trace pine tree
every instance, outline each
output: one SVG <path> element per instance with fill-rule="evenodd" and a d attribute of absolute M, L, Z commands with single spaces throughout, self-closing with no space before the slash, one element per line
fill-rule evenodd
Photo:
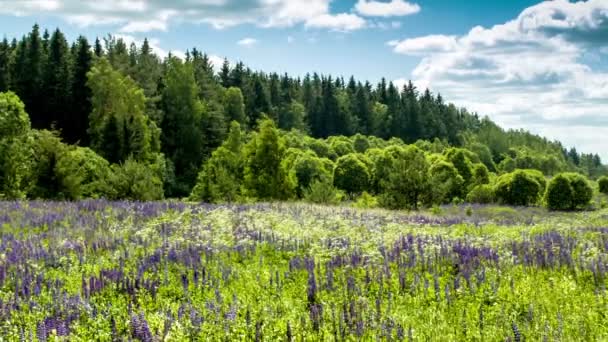
<path fill-rule="evenodd" d="M 10 65 L 12 50 L 7 39 L 5 37 L 0 43 L 0 92 L 6 92 L 10 87 Z"/>
<path fill-rule="evenodd" d="M 252 82 L 252 95 L 248 102 L 249 102 L 248 111 L 247 113 L 249 120 L 250 127 L 254 127 L 257 125 L 257 121 L 265 114 L 267 115 L 270 114 L 270 104 L 269 97 L 264 86 L 260 75 L 254 74 Z"/>
<path fill-rule="evenodd" d="M 219 76 L 222 86 L 226 88 L 232 86 L 230 76 L 231 72 L 230 65 L 228 59 L 224 59 L 223 63 L 219 72 Z"/>
<path fill-rule="evenodd" d="M 70 100 L 71 87 L 70 72 L 71 56 L 67 40 L 61 31 L 57 29 L 53 33 L 50 39 L 48 47 L 48 55 L 43 76 L 42 90 L 45 95 L 43 100 L 44 104 L 41 113 L 41 127 L 46 128 L 53 126 L 57 127 L 67 136 L 72 136 L 71 128 L 70 108 L 72 104 Z"/>
<path fill-rule="evenodd" d="M 77 41 L 73 61 L 71 83 L 71 113 L 67 127 L 63 133 L 66 141 L 70 143 L 80 142 L 81 145 L 88 146 L 88 137 L 86 133 L 88 126 L 88 117 L 91 110 L 91 91 L 87 84 L 87 74 L 92 67 L 93 59 L 91 51 L 91 47 L 85 37 L 80 36 Z"/>
<path fill-rule="evenodd" d="M 32 126 L 35 128 L 44 128 L 47 121 L 43 116 L 44 101 L 42 101 L 43 95 L 41 91 L 42 87 L 44 57 L 43 43 L 39 31 L 39 26 L 36 24 L 27 38 L 23 47 L 25 48 L 24 57 L 22 74 L 19 74 L 20 81 L 16 89 L 17 93 L 24 102 L 26 110 L 29 114 L 32 120 Z"/>
<path fill-rule="evenodd" d="M 98 37 L 97 37 L 94 44 L 94 55 L 97 57 L 102 57 L 104 52 L 103 53 L 103 48 L 100 41 Z"/>

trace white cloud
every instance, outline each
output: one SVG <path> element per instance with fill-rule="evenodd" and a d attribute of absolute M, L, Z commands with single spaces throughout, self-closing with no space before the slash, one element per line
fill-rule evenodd
<path fill-rule="evenodd" d="M 148 43 L 150 47 L 159 57 L 164 58 L 171 54 L 184 60 L 186 56 L 183 51 L 179 50 L 168 51 L 161 47 L 161 43 L 159 39 L 155 38 L 149 38 Z M 115 34 L 114 37 L 118 39 L 122 39 L 128 47 L 133 43 L 139 47 L 143 44 L 143 40 L 127 34 Z"/>
<path fill-rule="evenodd" d="M 331 15 L 333 14 L 324 14 L 310 19 L 305 22 L 306 27 L 315 28 L 324 28 L 339 31 L 351 31 L 361 29 L 366 26 L 366 21 L 360 17 L 356 15 L 352 14 L 340 13 L 342 14 Z"/>
<path fill-rule="evenodd" d="M 208 55 L 209 60 L 213 66 L 213 68 L 215 72 L 219 72 L 224 62 L 225 58 L 226 57 L 221 57 L 217 55 L 211 54 L 212 55 Z M 233 64 L 229 62 L 230 66 L 231 65 Z"/>
<path fill-rule="evenodd" d="M 257 44 L 258 42 L 259 41 L 253 38 L 245 38 L 240 40 L 237 43 L 237 45 L 245 47 L 251 47 Z"/>
<path fill-rule="evenodd" d="M 431 35 L 427 36 L 402 40 L 404 41 L 391 41 L 387 44 L 394 47 L 394 51 L 398 53 L 415 55 L 420 54 L 427 54 L 431 52 L 446 52 L 455 50 L 457 46 L 456 38 L 454 36 L 436 35 Z"/>
<path fill-rule="evenodd" d="M 355 10 L 360 14 L 364 16 L 377 16 L 382 17 L 401 16 L 405 16 L 417 13 L 421 10 L 420 5 L 401 0 L 392 0 L 389 2 L 363 0 L 359 0 L 355 6 Z"/>
<path fill-rule="evenodd" d="M 174 22 L 184 22 L 205 23 L 219 29 L 245 24 L 250 24 L 262 27 L 289 27 L 302 24 L 312 27 L 346 31 L 364 28 L 365 20 L 351 13 L 331 13 L 329 4 L 333 0 L 175 0 L 171 1 L 157 0 L 24 0 L 0 0 L 0 14 L 21 15 L 52 15 L 81 26 L 106 25 L 121 25 L 121 32 L 146 32 L 158 30 L 167 30 Z M 336 22 L 330 22 L 333 18 Z"/>
<path fill-rule="evenodd" d="M 510 128 L 526 128 L 552 138 L 557 138 L 586 152 L 604 152 L 603 158 L 608 160 L 608 152 L 596 142 L 605 141 L 608 128 L 608 73 L 591 64 L 585 64 L 583 57 L 590 50 L 599 49 L 608 42 L 608 0 L 594 0 L 572 3 L 565 0 L 545 1 L 526 9 L 516 19 L 489 28 L 475 27 L 461 37 L 434 35 L 389 42 L 395 52 L 408 55 L 419 55 L 423 58 L 411 74 L 416 84 L 430 87 L 435 91 L 441 92 L 447 99 L 481 114 L 487 114 L 498 123 Z M 578 132 L 586 132 L 584 137 Z"/>

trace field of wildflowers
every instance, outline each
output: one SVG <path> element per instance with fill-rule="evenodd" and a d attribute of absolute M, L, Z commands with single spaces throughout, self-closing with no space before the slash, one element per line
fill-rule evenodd
<path fill-rule="evenodd" d="M 608 260 L 608 211 L 556 214 L 533 208 L 484 207 L 446 207 L 426 213 L 412 213 L 292 204 L 269 204 L 218 206 L 174 202 L 144 203 L 89 201 L 72 203 L 50 202 L 0 202 L 0 341 L 178 341 L 199 340 L 222 341 L 356 341 L 360 340 L 415 341 L 542 341 L 608 340 L 608 297 L 606 293 Z"/>

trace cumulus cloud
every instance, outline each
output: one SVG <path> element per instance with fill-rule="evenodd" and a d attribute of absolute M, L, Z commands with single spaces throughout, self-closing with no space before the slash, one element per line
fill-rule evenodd
<path fill-rule="evenodd" d="M 355 10 L 363 16 L 378 17 L 405 16 L 417 13 L 421 10 L 420 5 L 401 0 L 391 0 L 390 2 L 359 0 L 355 6 Z"/>
<path fill-rule="evenodd" d="M 347 31 L 359 29 L 365 27 L 365 19 L 351 13 L 330 13 L 330 0 L 176 0 L 172 1 L 156 0 L 104 0 L 100 1 L 80 0 L 0 0 L 0 13 L 20 16 L 41 14 L 58 16 L 81 26 L 87 26 L 107 24 L 121 25 L 120 31 L 128 33 L 135 32 L 145 32 L 157 30 L 166 30 L 173 22 L 184 22 L 205 23 L 219 29 L 244 24 L 252 24 L 261 27 L 288 27 L 301 24 L 311 27 Z"/>
<path fill-rule="evenodd" d="M 525 127 L 552 138 L 558 138 L 566 144 L 574 145 L 588 152 L 607 152 L 600 145 L 608 128 L 608 73 L 590 63 L 585 63 L 583 57 L 594 49 L 601 51 L 601 45 L 608 43 L 608 0 L 594 0 L 572 3 L 565 0 L 545 1 L 526 9 L 515 19 L 490 28 L 474 27 L 466 34 L 461 36 L 447 36 L 435 35 L 388 42 L 396 53 L 423 57 L 411 75 L 417 84 L 430 87 L 455 103 L 490 116 L 499 123 L 509 127 Z M 593 140 L 567 129 L 574 126 L 591 135 Z M 604 154 L 604 159 L 608 159 L 608 154 Z"/>
<path fill-rule="evenodd" d="M 184 59 L 186 55 L 183 51 L 179 50 L 168 51 L 161 47 L 161 43 L 159 39 L 155 38 L 148 39 L 148 43 L 150 47 L 159 57 L 164 58 L 171 54 L 174 56 Z M 133 43 L 138 46 L 141 46 L 143 43 L 143 39 L 140 39 L 131 35 L 125 34 L 116 34 L 112 37 L 123 40 L 127 46 L 131 45 Z"/>
<path fill-rule="evenodd" d="M 253 38 L 245 38 L 240 40 L 237 43 L 237 45 L 245 47 L 251 47 L 257 44 L 258 42 L 259 41 Z"/>
<path fill-rule="evenodd" d="M 366 21 L 357 15 L 351 14 L 342 13 L 337 15 L 325 14 L 312 18 L 306 22 L 306 27 L 319 28 L 325 28 L 338 31 L 351 31 L 361 29 L 366 26 Z"/>
<path fill-rule="evenodd" d="M 394 47 L 394 51 L 398 53 L 415 55 L 420 54 L 427 54 L 431 52 L 447 52 L 455 50 L 457 47 L 456 37 L 452 36 L 438 35 L 431 35 L 427 36 L 403 40 L 404 41 L 391 41 L 387 44 Z"/>

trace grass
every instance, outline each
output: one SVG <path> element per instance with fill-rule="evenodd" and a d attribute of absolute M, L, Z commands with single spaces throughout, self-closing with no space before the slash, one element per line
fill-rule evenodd
<path fill-rule="evenodd" d="M 144 203 L 89 201 L 73 203 L 47 202 L 0 202 L 0 341 L 36 340 L 105 341 L 136 339 L 144 341 L 212 340 L 217 341 L 252 340 L 335 341 L 382 340 L 447 341 L 562 340 L 608 340 L 606 277 L 608 266 L 608 211 L 568 213 L 550 213 L 538 208 L 513 208 L 490 206 L 449 206 L 428 212 L 410 213 L 298 204 L 265 204 L 214 206 L 174 202 Z"/>

